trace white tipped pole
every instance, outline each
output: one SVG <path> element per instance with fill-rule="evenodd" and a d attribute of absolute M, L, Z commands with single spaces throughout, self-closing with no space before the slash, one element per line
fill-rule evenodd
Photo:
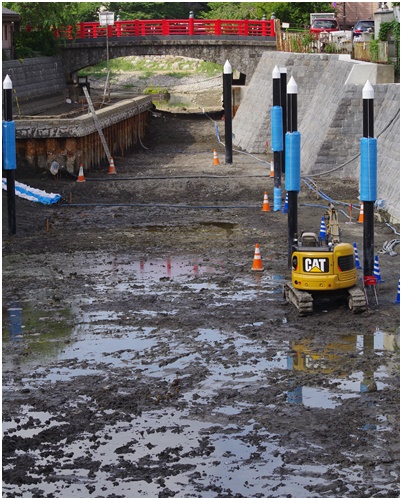
<path fill-rule="evenodd" d="M 232 67 L 229 61 L 227 59 L 224 65 L 224 74 L 232 74 Z"/>
<path fill-rule="evenodd" d="M 10 235 L 16 234 L 16 214 L 15 191 L 16 148 L 15 127 L 13 120 L 12 91 L 12 82 L 8 74 L 6 76 L 3 82 L 4 121 L 3 124 L 3 167 L 6 171 L 7 187 L 8 224 Z"/>
<path fill-rule="evenodd" d="M 363 222 L 363 270 L 364 276 L 372 276 L 374 271 L 374 204 L 376 197 L 369 189 L 362 189 L 362 179 L 370 179 L 371 185 L 376 187 L 377 171 L 376 157 L 375 162 L 371 161 L 369 165 L 360 163 L 360 195 L 363 202 L 364 221 Z M 368 79 L 362 90 L 363 112 L 363 137 L 368 141 L 375 140 L 374 135 L 374 90 Z M 373 170 L 375 167 L 375 173 Z"/>
<path fill-rule="evenodd" d="M 289 81 L 288 85 L 287 86 L 287 93 L 290 94 L 297 94 L 298 92 L 298 87 L 296 82 L 292 76 Z"/>
<path fill-rule="evenodd" d="M 300 143 L 298 154 L 293 154 L 286 158 L 285 172 L 286 170 L 285 186 L 288 196 L 288 268 L 291 269 L 291 261 L 294 239 L 298 232 L 298 193 L 300 189 Z M 292 141 L 296 141 L 296 135 L 299 135 L 297 129 L 297 94 L 298 88 L 295 79 L 291 77 L 287 86 L 287 131 L 286 138 L 289 143 L 289 150 L 292 150 L 297 142 L 292 145 Z"/>
<path fill-rule="evenodd" d="M 12 82 L 8 74 L 7 74 L 3 82 L 3 89 L 6 90 L 12 89 Z"/>
<path fill-rule="evenodd" d="M 233 79 L 232 67 L 228 60 L 226 60 L 223 70 L 223 97 L 224 105 L 225 127 L 225 163 L 229 164 L 233 163 L 232 131 L 232 77 Z"/>
<path fill-rule="evenodd" d="M 280 210 L 282 205 L 282 188 L 281 186 L 282 180 L 281 155 L 281 151 L 283 151 L 283 144 L 274 145 L 274 141 L 272 139 L 272 143 L 274 166 L 274 211 Z M 271 113 L 275 112 L 277 112 L 277 108 L 281 108 L 281 83 L 279 67 L 276 65 L 272 72 L 273 105 Z M 283 118 L 280 122 L 274 121 L 271 114 L 271 134 L 277 133 L 279 131 L 279 127 L 283 127 Z M 281 138 L 283 141 L 283 132 L 281 129 Z M 280 110 L 283 114 L 283 109 Z"/>
<path fill-rule="evenodd" d="M 283 144 L 283 149 L 280 153 L 280 160 L 281 170 L 284 175 L 285 173 L 285 136 L 287 128 L 287 68 L 282 66 L 279 68 L 280 72 L 280 101 L 282 109 L 282 122 Z"/>
<path fill-rule="evenodd" d="M 292 132 L 297 131 L 297 99 L 298 87 L 296 82 L 293 77 L 291 77 L 287 86 L 288 101 L 287 102 L 287 127 L 288 131 Z"/>
<path fill-rule="evenodd" d="M 362 98 L 365 99 L 374 99 L 374 89 L 371 84 L 369 80 L 367 80 L 366 83 L 363 88 L 362 93 Z"/>

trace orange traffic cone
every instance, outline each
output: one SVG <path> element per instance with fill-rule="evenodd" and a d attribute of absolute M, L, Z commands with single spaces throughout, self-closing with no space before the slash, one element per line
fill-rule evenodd
<path fill-rule="evenodd" d="M 359 217 L 357 222 L 359 223 L 363 223 L 364 221 L 364 205 L 362 202 L 361 204 Z"/>
<path fill-rule="evenodd" d="M 264 194 L 263 204 L 262 207 L 262 211 L 264 212 L 268 212 L 271 211 L 267 193 L 266 191 Z"/>
<path fill-rule="evenodd" d="M 264 267 L 263 267 L 260 253 L 259 244 L 256 244 L 255 247 L 255 251 L 253 263 L 251 271 L 264 271 Z"/>
<path fill-rule="evenodd" d="M 274 176 L 274 163 L 275 162 L 271 161 L 270 166 L 271 170 L 270 168 L 270 177 L 273 178 Z"/>
<path fill-rule="evenodd" d="M 116 174 L 115 166 L 114 165 L 114 161 L 112 157 L 110 160 L 110 164 L 108 174 Z"/>
<path fill-rule="evenodd" d="M 84 174 L 83 172 L 83 168 L 82 164 L 80 164 L 79 173 L 77 180 L 77 182 L 85 182 Z"/>
<path fill-rule="evenodd" d="M 220 165 L 220 163 L 216 149 L 214 149 L 213 164 L 214 165 Z"/>

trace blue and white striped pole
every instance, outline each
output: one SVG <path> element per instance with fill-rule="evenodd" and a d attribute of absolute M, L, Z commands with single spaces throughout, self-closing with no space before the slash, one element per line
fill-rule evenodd
<path fill-rule="evenodd" d="M 379 259 L 378 255 L 376 255 L 374 261 L 374 271 L 373 275 L 376 277 L 377 283 L 384 283 L 384 281 L 381 276 L 379 264 Z"/>
<path fill-rule="evenodd" d="M 326 238 L 326 229 L 325 218 L 323 215 L 321 221 L 319 236 L 319 239 L 324 242 L 325 242 Z"/>
<path fill-rule="evenodd" d="M 276 65 L 272 73 L 273 83 L 273 106 L 271 109 L 271 141 L 274 160 L 274 212 L 282 209 L 282 193 L 281 180 L 282 174 L 280 160 L 283 149 L 283 111 L 281 106 L 280 93 L 280 70 Z"/>
<path fill-rule="evenodd" d="M 357 245 L 355 241 L 353 244 L 354 249 L 355 261 L 356 269 L 362 269 L 359 258 L 358 253 Z"/>

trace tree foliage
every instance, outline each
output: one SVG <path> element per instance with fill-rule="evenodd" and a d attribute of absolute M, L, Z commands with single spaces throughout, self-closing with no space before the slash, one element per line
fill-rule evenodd
<path fill-rule="evenodd" d="M 335 12 L 335 9 L 330 2 L 235 2 L 212 2 L 208 4 L 208 11 L 202 12 L 202 17 L 210 19 L 218 18 L 219 19 L 262 19 L 263 14 L 269 19 L 274 12 L 276 18 L 280 19 L 281 21 L 299 25 L 310 23 L 310 13 L 317 12 Z"/>
<path fill-rule="evenodd" d="M 83 19 L 90 21 L 98 19 L 97 11 L 102 6 L 101 2 L 56 2 L 52 3 L 48 2 L 4 2 L 3 6 L 20 14 L 21 18 L 21 31 L 15 36 L 16 52 L 16 57 L 23 58 L 37 56 L 41 55 L 46 56 L 51 56 L 56 54 L 59 49 L 60 40 L 55 37 L 55 30 L 67 26 L 71 26 L 75 27 L 78 22 Z"/>
<path fill-rule="evenodd" d="M 116 16 L 119 15 L 121 20 L 142 19 L 183 19 L 189 17 L 189 11 L 194 10 L 194 6 L 199 4 L 190 3 L 172 2 L 109 2 L 104 4 L 107 9 L 116 13 Z M 207 8 L 206 3 L 205 6 Z"/>
<path fill-rule="evenodd" d="M 90 21 L 97 20 L 98 16 L 97 12 L 102 5 L 102 2 L 9 2 L 4 2 L 3 6 L 20 14 L 23 28 L 28 24 L 34 28 L 48 29 L 53 28 L 60 28 L 61 26 L 72 25 L 82 20 Z"/>
<path fill-rule="evenodd" d="M 75 26 L 79 22 L 99 21 L 99 10 L 108 10 L 115 13 L 115 19 L 119 16 L 121 20 L 142 19 L 184 19 L 189 17 L 189 12 L 193 11 L 196 18 L 215 19 L 262 19 L 264 14 L 269 20 L 273 12 L 281 21 L 299 25 L 309 24 L 309 16 L 311 12 L 334 12 L 331 2 L 208 2 L 113 2 L 45 2 L 32 2 L 4 2 L 3 6 L 20 13 L 22 29 L 17 39 L 17 49 L 27 57 L 29 51 L 38 52 L 44 55 L 52 55 L 57 52 L 58 42 L 51 33 L 56 29 L 67 26 Z M 33 28 L 30 33 L 25 32 L 25 25 L 29 25 Z"/>

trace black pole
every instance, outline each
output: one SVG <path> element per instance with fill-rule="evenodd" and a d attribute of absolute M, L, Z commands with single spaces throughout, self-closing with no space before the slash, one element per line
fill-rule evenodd
<path fill-rule="evenodd" d="M 294 93 L 290 94 L 288 89 L 287 115 L 287 131 L 292 132 L 297 130 L 297 85 L 296 87 L 296 93 Z M 295 83 L 293 79 L 294 85 Z"/>
<path fill-rule="evenodd" d="M 9 234 L 12 235 L 16 234 L 16 215 L 15 192 L 15 164 L 13 168 L 6 168 L 7 190 L 8 223 Z M 7 75 L 3 82 L 3 91 L 4 113 L 5 122 L 13 122 L 12 101 L 12 82 L 8 75 Z M 8 158 L 3 158 L 3 164 L 7 159 Z M 3 136 L 3 141 L 6 139 Z"/>
<path fill-rule="evenodd" d="M 282 177 L 281 156 L 281 152 L 283 149 L 283 145 L 279 144 L 283 141 L 283 132 L 281 129 L 280 134 L 280 142 L 277 144 L 272 143 L 272 149 L 274 153 L 274 211 L 280 210 L 282 207 Z M 281 107 L 281 75 L 278 66 L 275 66 L 272 72 L 272 112 Z M 279 131 L 279 127 L 282 127 L 283 119 L 279 120 L 272 121 L 271 125 L 272 129 L 272 140 L 276 133 L 276 137 Z"/>
<path fill-rule="evenodd" d="M 279 69 L 276 65 L 272 73 L 273 83 L 273 106 L 281 106 L 281 100 L 280 73 Z M 282 171 L 280 162 L 281 160 L 281 151 L 274 151 L 274 188 L 281 188 L 281 181 Z"/>
<path fill-rule="evenodd" d="M 224 66 L 223 79 L 223 95 L 224 105 L 225 127 L 225 163 L 229 164 L 233 163 L 232 133 L 232 81 L 233 77 L 232 68 L 228 60 L 227 60 Z"/>
<path fill-rule="evenodd" d="M 281 168 L 283 175 L 285 172 L 285 136 L 287 129 L 287 71 L 287 67 L 280 67 L 280 100 L 282 109 L 283 139 L 283 149 L 281 153 Z"/>
<path fill-rule="evenodd" d="M 288 268 L 291 269 L 291 259 L 294 239 L 297 238 L 298 228 L 298 191 L 292 190 L 288 190 Z M 287 87 L 287 112 L 288 110 L 287 129 L 289 133 L 297 132 L 297 85 L 292 76 Z M 290 164 L 288 168 L 291 168 Z"/>
<path fill-rule="evenodd" d="M 375 200 L 363 200 L 363 212 L 364 216 L 363 221 L 363 268 L 364 276 L 372 276 L 374 272 L 374 206 Z M 374 138 L 374 90 L 370 83 L 367 81 L 363 89 L 363 138 Z"/>
<path fill-rule="evenodd" d="M 363 98 L 363 137 L 370 138 L 374 137 L 374 100 L 370 98 Z"/>

